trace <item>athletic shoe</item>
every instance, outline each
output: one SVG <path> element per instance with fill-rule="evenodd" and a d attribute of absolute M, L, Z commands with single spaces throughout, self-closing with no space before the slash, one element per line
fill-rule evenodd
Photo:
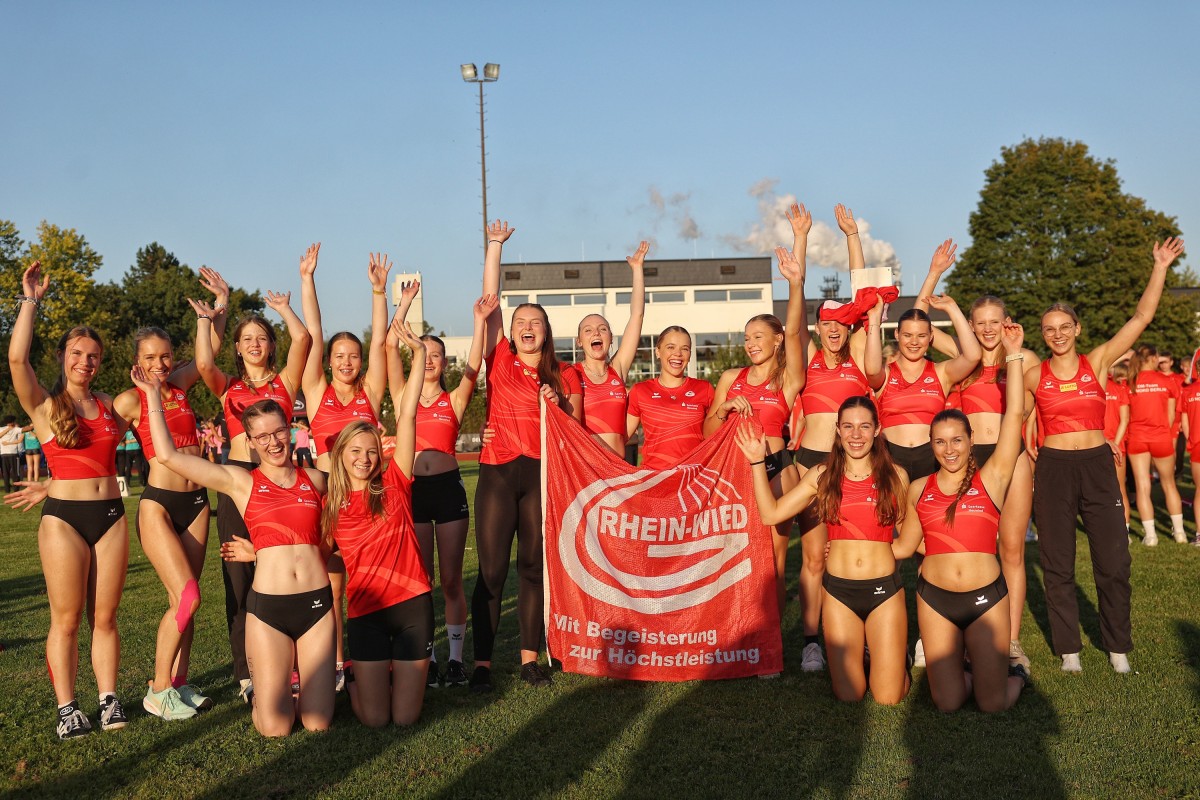
<path fill-rule="evenodd" d="M 110 695 L 101 701 L 99 709 L 100 726 L 103 731 L 122 729 L 128 724 L 128 720 L 119 701 L 116 697 Z"/>
<path fill-rule="evenodd" d="M 242 679 L 238 682 L 240 683 L 239 696 L 245 704 L 252 704 L 254 691 L 251 679 Z"/>
<path fill-rule="evenodd" d="M 90 722 L 85 714 L 78 708 L 72 709 L 60 709 L 56 727 L 56 732 L 58 739 L 65 740 L 83 736 L 93 731 Z"/>
<path fill-rule="evenodd" d="M 441 680 L 437 663 L 431 661 L 428 668 L 426 686 L 429 688 L 439 688 L 441 685 Z"/>
<path fill-rule="evenodd" d="M 1061 668 L 1063 672 L 1072 673 L 1082 673 L 1082 667 L 1080 657 L 1080 653 L 1070 653 L 1061 655 L 1062 660 L 1062 664 Z"/>
<path fill-rule="evenodd" d="M 808 644 L 804 647 L 802 652 L 801 669 L 804 672 L 818 672 L 823 670 L 826 665 L 825 659 L 820 646 L 816 641 Z"/>
<path fill-rule="evenodd" d="M 1009 666 L 1009 676 L 1018 677 L 1022 680 L 1022 690 L 1030 685 L 1031 681 L 1031 678 L 1026 667 L 1018 663 Z"/>
<path fill-rule="evenodd" d="M 1115 672 L 1121 674 L 1126 674 L 1131 672 L 1131 667 L 1126 653 L 1109 653 L 1109 660 Z"/>
<path fill-rule="evenodd" d="M 337 662 L 335 669 L 335 693 L 343 691 L 345 687 L 345 671 L 343 662 Z"/>
<path fill-rule="evenodd" d="M 213 706 L 213 700 L 209 697 L 202 694 L 192 686 L 187 683 L 177 687 L 177 691 L 184 704 L 198 711 L 210 710 Z"/>
<path fill-rule="evenodd" d="M 1020 665 L 1028 675 L 1031 669 L 1031 663 L 1018 640 L 1011 640 L 1009 647 L 1009 651 L 1010 667 Z"/>
<path fill-rule="evenodd" d="M 469 682 L 470 691 L 477 694 L 490 693 L 493 689 L 490 668 L 485 666 L 476 666 L 471 675 Z"/>
<path fill-rule="evenodd" d="M 1150 531 L 1152 532 L 1146 532 L 1143 539 L 1143 545 L 1147 547 L 1155 547 L 1158 543 L 1158 537 L 1156 532 Z"/>
<path fill-rule="evenodd" d="M 293 670 L 291 674 L 291 685 L 290 683 L 291 694 L 295 697 L 299 696 L 301 687 L 300 682 L 300 677 L 298 671 Z"/>
<path fill-rule="evenodd" d="M 1177 543 L 1182 544 L 1186 544 L 1188 541 L 1186 535 L 1181 529 L 1180 531 L 1174 531 L 1172 535 L 1173 539 Z"/>
<path fill-rule="evenodd" d="M 521 679 L 531 686 L 536 688 L 547 687 L 551 685 L 552 681 L 549 674 L 535 661 L 525 663 L 521 666 L 520 675 Z"/>
<path fill-rule="evenodd" d="M 918 639 L 915 645 L 912 658 L 912 667 L 926 668 L 926 662 L 922 640 Z"/>
<path fill-rule="evenodd" d="M 1191 544 L 1192 546 L 1200 548 L 1200 531 L 1198 531 L 1194 539 Z"/>
<path fill-rule="evenodd" d="M 193 718 L 197 713 L 196 708 L 184 702 L 179 691 L 171 686 L 160 692 L 154 692 L 150 684 L 142 704 L 144 709 L 150 714 L 164 720 L 171 721 Z"/>
<path fill-rule="evenodd" d="M 449 660 L 444 676 L 444 682 L 447 687 L 459 687 L 467 685 L 468 678 L 462 663 L 455 660 Z"/>

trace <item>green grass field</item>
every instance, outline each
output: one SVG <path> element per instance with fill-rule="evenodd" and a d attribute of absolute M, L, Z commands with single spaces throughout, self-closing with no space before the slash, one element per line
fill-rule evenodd
<path fill-rule="evenodd" d="M 908 700 L 894 708 L 834 701 L 826 674 L 800 674 L 799 608 L 793 599 L 783 620 L 786 670 L 780 679 L 677 684 L 640 684 L 556 674 L 551 690 L 529 690 L 517 678 L 515 598 L 509 591 L 496 656 L 496 692 L 475 697 L 463 689 L 428 690 L 422 721 L 412 729 L 369 730 L 358 724 L 342 694 L 332 730 L 321 734 L 298 733 L 283 741 L 258 737 L 229 673 L 221 576 L 213 532 L 203 584 L 191 678 L 218 702 L 212 711 L 194 720 L 167 724 L 140 711 L 152 663 L 155 626 L 165 607 L 165 592 L 134 538 L 119 622 L 123 646 L 119 693 L 133 722 L 121 731 L 60 743 L 53 735 L 54 700 L 43 662 L 48 613 L 36 544 L 37 512 L 23 514 L 0 508 L 0 698 L 0 789 L 6 797 L 416 797 L 456 798 L 534 796 L 603 797 L 1006 797 L 1200 797 L 1200 609 L 1196 606 L 1200 550 L 1165 540 L 1154 550 L 1133 546 L 1134 675 L 1115 675 L 1098 647 L 1099 629 L 1085 539 L 1080 538 L 1079 584 L 1085 646 L 1083 675 L 1062 675 L 1050 648 L 1035 545 L 1029 546 L 1030 594 L 1022 641 L 1033 662 L 1034 683 L 1011 712 L 986 717 L 969 707 L 949 717 L 935 711 L 920 669 Z M 94 720 L 96 700 L 83 632 L 78 697 Z M 468 595 L 475 579 L 474 549 L 467 552 Z M 795 543 L 790 566 L 792 591 L 801 555 Z M 476 467 L 463 469 L 472 497 Z"/>

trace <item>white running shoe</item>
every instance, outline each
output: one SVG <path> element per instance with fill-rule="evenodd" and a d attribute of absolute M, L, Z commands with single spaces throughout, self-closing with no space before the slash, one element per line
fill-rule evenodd
<path fill-rule="evenodd" d="M 1080 658 L 1080 653 L 1070 653 L 1061 655 L 1062 660 L 1062 664 L 1061 668 L 1063 672 L 1072 673 L 1082 673 L 1082 666 Z"/>
<path fill-rule="evenodd" d="M 915 667 L 926 668 L 926 662 L 922 640 L 918 639 L 914 648 L 912 660 L 912 666 Z"/>
<path fill-rule="evenodd" d="M 1177 543 L 1182 544 L 1186 544 L 1188 541 L 1185 532 L 1181 530 L 1173 532 L 1173 540 Z"/>
<path fill-rule="evenodd" d="M 1126 674 L 1131 672 L 1131 667 L 1126 653 L 1109 653 L 1109 660 L 1115 672 L 1121 674 Z"/>
<path fill-rule="evenodd" d="M 1200 548 L 1200 531 L 1198 531 L 1193 541 L 1192 542 L 1192 546 Z"/>
<path fill-rule="evenodd" d="M 1020 665 L 1025 671 L 1027 678 L 1031 669 L 1030 661 L 1018 640 L 1011 640 L 1009 646 L 1009 652 L 1010 666 Z"/>
<path fill-rule="evenodd" d="M 1158 538 L 1156 532 L 1146 532 L 1142 542 L 1145 547 L 1156 547 L 1158 543 Z"/>
<path fill-rule="evenodd" d="M 826 666 L 826 662 L 819 644 L 815 642 L 806 645 L 802 652 L 801 670 L 804 672 L 818 672 L 823 670 Z"/>

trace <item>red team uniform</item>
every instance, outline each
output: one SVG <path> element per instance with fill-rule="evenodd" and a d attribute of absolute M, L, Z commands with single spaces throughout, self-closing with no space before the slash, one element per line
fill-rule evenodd
<path fill-rule="evenodd" d="M 603 381 L 596 383 L 592 382 L 582 364 L 576 364 L 567 368 L 576 373 L 583 395 L 583 423 L 592 434 L 618 434 L 623 440 L 626 435 L 626 417 L 628 394 L 625 384 L 615 369 L 609 366 L 607 374 Z"/>
<path fill-rule="evenodd" d="M 1179 385 L 1172 377 L 1156 371 L 1147 370 L 1139 372 L 1130 388 L 1130 420 L 1128 428 L 1127 449 L 1130 454 L 1150 453 L 1153 458 L 1164 458 L 1174 453 L 1175 443 L 1174 424 L 1168 420 L 1169 401 L 1176 400 L 1176 418 L 1178 414 Z"/>
<path fill-rule="evenodd" d="M 362 419 L 374 427 L 378 427 L 378 420 L 364 390 L 360 389 L 347 404 L 341 403 L 332 385 L 328 385 L 320 402 L 310 416 L 310 427 L 316 456 L 331 452 L 333 442 L 348 423 Z"/>
<path fill-rule="evenodd" d="M 672 468 L 703 441 L 703 421 L 714 398 L 714 390 L 711 384 L 703 380 L 687 377 L 681 387 L 665 388 L 656 377 L 637 384 L 629 392 L 628 414 L 640 419 L 645 436 L 642 452 L 642 467 L 659 470 Z"/>

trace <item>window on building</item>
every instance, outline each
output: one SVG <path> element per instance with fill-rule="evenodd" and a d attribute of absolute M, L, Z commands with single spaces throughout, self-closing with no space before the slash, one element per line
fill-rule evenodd
<path fill-rule="evenodd" d="M 510 308 L 514 308 L 529 301 L 529 296 L 525 294 L 511 294 L 506 296 L 506 305 Z"/>
<path fill-rule="evenodd" d="M 685 302 L 685 292 L 681 291 L 657 291 L 648 293 L 648 300 L 652 303 L 680 303 Z"/>
<path fill-rule="evenodd" d="M 538 294 L 538 303 L 544 306 L 565 306 L 571 304 L 571 295 L 567 294 Z"/>
<path fill-rule="evenodd" d="M 655 266 L 645 266 L 643 270 L 644 276 L 658 276 L 658 268 Z"/>
<path fill-rule="evenodd" d="M 566 337 L 555 337 L 554 344 L 556 357 L 561 361 L 572 363 L 577 360 L 575 350 L 575 339 Z"/>
<path fill-rule="evenodd" d="M 720 270 L 720 275 L 731 275 L 736 274 L 736 265 L 721 265 Z"/>
<path fill-rule="evenodd" d="M 729 299 L 732 301 L 758 301 L 762 299 L 762 289 L 740 289 L 738 290 L 729 290 Z"/>
<path fill-rule="evenodd" d="M 505 271 L 505 280 L 521 280 L 521 271 Z"/>
<path fill-rule="evenodd" d="M 564 269 L 564 279 L 578 279 L 580 276 L 580 271 L 577 269 Z"/>
<path fill-rule="evenodd" d="M 605 302 L 605 295 L 600 293 L 595 294 L 582 294 L 574 296 L 574 305 L 603 305 Z"/>
<path fill-rule="evenodd" d="M 725 290 L 695 290 L 695 302 L 725 302 L 728 298 L 728 292 Z"/>

